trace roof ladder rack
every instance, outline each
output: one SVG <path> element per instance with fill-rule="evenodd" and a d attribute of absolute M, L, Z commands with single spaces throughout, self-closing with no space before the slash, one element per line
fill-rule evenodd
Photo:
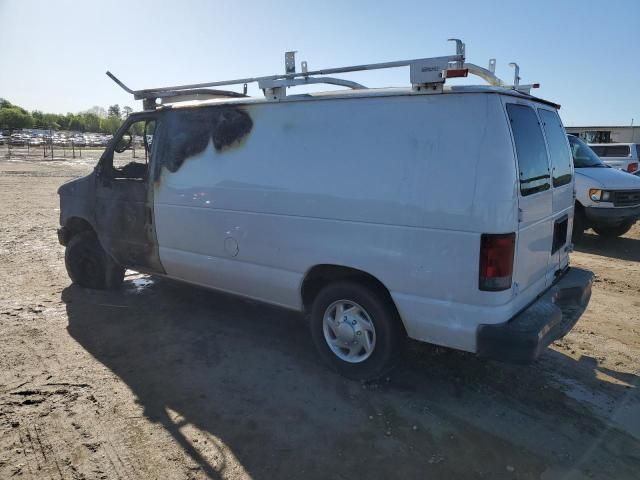
<path fill-rule="evenodd" d="M 139 90 L 132 90 L 107 70 L 107 75 L 137 100 L 143 100 L 144 109 L 155 109 L 159 99 L 162 103 L 208 98 L 246 96 L 248 83 L 257 83 L 267 99 L 276 101 L 286 97 L 286 88 L 295 86 L 314 84 L 326 84 L 337 85 L 352 89 L 367 89 L 365 86 L 353 81 L 329 76 L 336 74 L 404 67 L 408 66 L 410 71 L 410 82 L 414 90 L 428 92 L 440 92 L 447 78 L 466 77 L 469 73 L 478 76 L 491 85 L 518 90 L 524 93 L 529 93 L 530 88 L 537 88 L 538 84 L 528 85 L 519 85 L 519 68 L 516 67 L 516 78 L 513 86 L 509 86 L 495 75 L 495 59 L 491 59 L 487 69 L 465 62 L 465 44 L 459 39 L 448 39 L 456 43 L 456 51 L 454 55 L 350 66 L 309 71 L 307 61 L 301 62 L 301 72 L 296 72 L 295 51 L 285 52 L 285 73 L 268 76 L 244 78 Z M 240 85 L 244 86 L 244 93 L 222 90 L 215 90 L 211 87 Z"/>

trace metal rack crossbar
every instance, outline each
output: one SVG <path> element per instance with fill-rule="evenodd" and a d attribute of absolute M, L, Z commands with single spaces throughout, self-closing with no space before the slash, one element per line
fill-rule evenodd
<path fill-rule="evenodd" d="M 248 83 L 257 83 L 267 99 L 277 100 L 286 96 L 286 88 L 294 86 L 323 83 L 342 86 L 352 89 L 366 89 L 367 87 L 356 82 L 327 75 L 404 67 L 410 67 L 410 81 L 413 88 L 419 90 L 440 91 L 447 78 L 466 77 L 469 73 L 478 76 L 491 85 L 501 87 L 514 89 L 526 93 L 532 88 L 537 88 L 539 84 L 527 85 L 519 85 L 519 67 L 514 63 L 509 64 L 515 68 L 514 86 L 509 86 L 495 75 L 495 59 L 490 60 L 488 69 L 465 62 L 465 45 L 460 39 L 448 39 L 456 43 L 456 54 L 452 55 L 332 68 L 309 71 L 306 61 L 301 62 L 301 71 L 297 73 L 295 63 L 295 51 L 285 52 L 285 73 L 267 76 L 235 79 L 138 90 L 132 90 L 110 72 L 105 73 L 127 92 L 133 95 L 135 100 L 143 100 L 145 108 L 154 108 L 158 100 L 172 102 L 197 98 L 228 97 L 246 96 Z M 244 93 L 222 90 L 211 90 L 211 87 L 230 86 L 243 85 Z"/>

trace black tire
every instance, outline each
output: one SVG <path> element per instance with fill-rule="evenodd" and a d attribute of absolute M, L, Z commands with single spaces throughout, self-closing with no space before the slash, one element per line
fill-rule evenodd
<path fill-rule="evenodd" d="M 613 227 L 592 227 L 595 232 L 599 235 L 606 238 L 613 238 L 621 236 L 628 232 L 633 226 L 634 222 L 629 222 Z"/>
<path fill-rule="evenodd" d="M 582 240 L 584 233 L 586 229 L 586 221 L 584 213 L 581 207 L 576 204 L 574 212 L 573 226 L 572 235 L 572 243 L 578 243 Z"/>
<path fill-rule="evenodd" d="M 93 232 L 86 231 L 74 235 L 68 242 L 65 253 L 65 265 L 70 279 L 76 284 L 85 288 L 100 289 L 116 289 L 123 283 L 125 269 L 116 263 L 110 255 L 104 250 Z"/>
<path fill-rule="evenodd" d="M 311 318 L 310 325 L 312 337 L 317 350 L 324 361 L 334 370 L 346 377 L 355 380 L 374 380 L 389 372 L 395 365 L 400 356 L 403 342 L 405 335 L 401 325 L 401 321 L 388 295 L 380 289 L 371 287 L 352 281 L 339 281 L 324 287 L 316 296 L 311 307 Z M 376 339 L 370 356 L 359 363 L 351 363 L 340 358 L 332 351 L 325 338 L 323 323 L 325 312 L 337 300 L 344 300 L 355 303 L 362 307 L 366 312 L 374 326 Z"/>

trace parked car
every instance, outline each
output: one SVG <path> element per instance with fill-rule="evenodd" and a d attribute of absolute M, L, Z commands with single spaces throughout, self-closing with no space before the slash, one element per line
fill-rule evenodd
<path fill-rule="evenodd" d="M 40 146 L 44 143 L 42 138 L 36 136 L 29 139 L 29 142 L 28 142 L 30 146 Z"/>
<path fill-rule="evenodd" d="M 579 242 L 586 228 L 592 228 L 595 232 L 604 237 L 616 237 L 626 234 L 640 217 L 640 178 L 604 164 L 591 147 L 575 136 L 568 135 L 572 151 L 576 177 L 576 199 L 573 232 L 573 242 Z"/>
<path fill-rule="evenodd" d="M 640 153 L 640 144 L 634 143 L 610 143 L 608 144 L 588 144 L 591 148 L 601 159 L 606 164 L 617 169 L 625 171 L 629 173 L 633 173 L 639 171 Z"/>
<path fill-rule="evenodd" d="M 85 138 L 81 136 L 77 136 L 72 138 L 72 144 L 76 147 L 85 147 L 87 146 Z"/>
<path fill-rule="evenodd" d="M 100 138 L 96 136 L 92 136 L 91 138 L 90 136 L 87 142 L 87 146 L 94 147 L 98 147 L 102 146 L 102 143 Z"/>
<path fill-rule="evenodd" d="M 129 115 L 91 174 L 59 188 L 61 205 L 59 239 L 66 248 L 65 261 L 71 280 L 88 288 L 115 288 L 123 282 L 125 267 L 155 274 L 308 313 L 311 338 L 322 358 L 343 375 L 361 380 L 379 377 L 392 366 L 406 337 L 508 361 L 527 362 L 537 358 L 550 342 L 565 335 L 575 324 L 590 299 L 592 273 L 568 265 L 574 204 L 574 176 L 569 145 L 555 104 L 509 88 L 474 86 L 432 89 L 420 84 L 408 89 L 358 90 L 315 94 L 278 96 L 266 89 L 264 99 L 220 98 Z M 146 122 L 156 122 L 152 154 L 121 167 L 116 159 Z M 437 59 L 410 67 L 414 75 L 435 72 L 441 80 Z"/>
<path fill-rule="evenodd" d="M 26 137 L 21 134 L 12 134 L 9 140 L 9 144 L 13 146 L 25 146 L 28 140 L 28 137 Z"/>
<path fill-rule="evenodd" d="M 64 135 L 58 135 L 53 137 L 53 144 L 56 146 L 65 146 L 69 143 L 67 139 Z"/>

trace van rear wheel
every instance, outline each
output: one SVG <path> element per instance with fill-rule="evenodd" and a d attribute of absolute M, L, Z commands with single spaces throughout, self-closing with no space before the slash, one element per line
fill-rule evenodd
<path fill-rule="evenodd" d="M 75 235 L 70 239 L 65 252 L 65 264 L 69 277 L 74 283 L 86 288 L 99 289 L 116 289 L 123 283 L 125 269 L 116 263 L 110 255 L 104 250 L 93 232 L 85 231 Z"/>
<path fill-rule="evenodd" d="M 621 236 L 628 232 L 632 227 L 634 222 L 629 222 L 613 227 L 593 227 L 593 230 L 601 236 L 607 238 L 613 238 Z"/>
<path fill-rule="evenodd" d="M 386 296 L 377 290 L 352 281 L 340 281 L 326 286 L 317 295 L 312 305 L 310 329 L 314 343 L 321 357 L 330 367 L 345 377 L 356 380 L 372 380 L 378 378 L 392 369 L 398 359 L 403 336 L 397 312 Z"/>

